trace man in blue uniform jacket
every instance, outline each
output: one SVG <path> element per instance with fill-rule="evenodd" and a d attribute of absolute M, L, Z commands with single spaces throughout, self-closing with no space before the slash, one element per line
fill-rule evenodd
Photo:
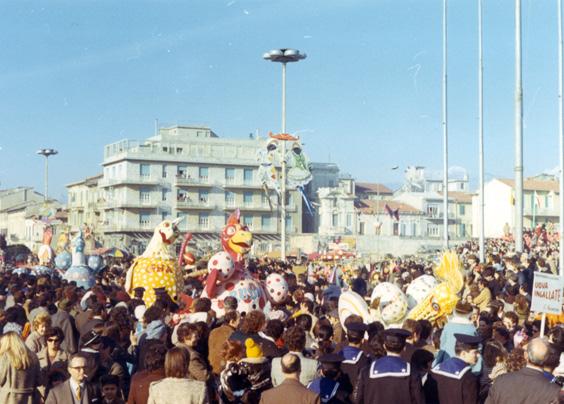
<path fill-rule="evenodd" d="M 341 371 L 341 364 L 344 358 L 338 354 L 326 354 L 318 358 L 320 365 L 320 376 L 316 378 L 308 385 L 308 389 L 319 395 L 322 403 L 337 404 L 350 402 L 349 397 L 352 392 L 352 386 L 348 383 L 348 379 L 344 377 Z"/>
<path fill-rule="evenodd" d="M 479 357 L 479 346 L 482 339 L 478 336 L 462 334 L 453 334 L 456 340 L 455 347 L 455 356 L 450 358 L 433 368 L 431 373 L 437 384 L 439 400 L 441 404 L 477 404 L 479 401 L 478 395 L 479 389 L 479 378 L 471 372 L 472 366 L 475 365 Z"/>
<path fill-rule="evenodd" d="M 405 346 L 406 340 L 411 334 L 408 330 L 392 328 L 384 331 L 384 345 L 387 355 L 374 361 L 366 368 L 360 372 L 353 394 L 353 402 L 359 404 L 365 403 L 376 404 L 420 404 L 424 403 L 421 380 L 417 373 L 411 369 L 410 364 L 399 357 Z"/>

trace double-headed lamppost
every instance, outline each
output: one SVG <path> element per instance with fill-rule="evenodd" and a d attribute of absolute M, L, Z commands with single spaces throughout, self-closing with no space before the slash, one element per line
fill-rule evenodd
<path fill-rule="evenodd" d="M 48 157 L 54 155 L 58 154 L 58 150 L 47 148 L 43 148 L 45 149 L 39 149 L 36 153 L 45 157 L 45 168 L 44 177 L 45 175 L 44 184 L 45 189 L 44 194 L 44 199 L 46 203 L 48 200 Z"/>
<path fill-rule="evenodd" d="M 297 62 L 306 58 L 306 54 L 294 49 L 287 49 L 275 49 L 268 52 L 263 55 L 264 60 L 269 60 L 273 62 L 277 62 L 282 64 L 282 133 L 286 135 L 286 64 L 292 62 Z M 282 155 L 281 164 L 281 245 L 281 259 L 285 262 L 286 256 L 286 156 L 286 142 L 282 140 L 281 151 Z"/>

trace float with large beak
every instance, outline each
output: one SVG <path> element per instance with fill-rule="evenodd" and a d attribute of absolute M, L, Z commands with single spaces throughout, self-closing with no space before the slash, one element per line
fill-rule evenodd
<path fill-rule="evenodd" d="M 166 220 L 160 223 L 155 229 L 152 237 L 145 251 L 140 257 L 136 258 L 128 271 L 126 279 L 126 290 L 132 297 L 134 294 L 134 289 L 138 287 L 146 288 L 143 299 L 147 307 L 153 304 L 156 299 L 154 288 L 164 288 L 169 296 L 175 301 L 177 296 L 183 289 L 183 280 L 182 273 L 171 247 L 179 235 L 178 224 L 183 218 L 179 218 L 174 220 Z"/>

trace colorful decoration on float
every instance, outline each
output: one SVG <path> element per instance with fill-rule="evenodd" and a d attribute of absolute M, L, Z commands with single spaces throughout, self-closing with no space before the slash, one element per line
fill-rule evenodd
<path fill-rule="evenodd" d="M 72 246 L 73 250 L 72 257 L 72 264 L 64 274 L 63 278 L 69 282 L 75 282 L 79 288 L 81 287 L 87 290 L 94 286 L 95 282 L 94 276 L 90 268 L 86 265 L 84 251 L 85 243 L 81 232 L 80 231 L 74 240 L 73 238 Z"/>
<path fill-rule="evenodd" d="M 183 218 L 179 218 L 172 221 L 166 220 L 160 223 L 155 229 L 152 237 L 144 253 L 140 257 L 136 258 L 128 271 L 126 279 L 126 290 L 132 297 L 134 294 L 134 289 L 138 287 L 145 287 L 145 292 L 143 298 L 147 308 L 155 302 L 156 298 L 154 288 L 164 288 L 170 297 L 174 300 L 179 292 L 183 290 L 183 279 L 181 270 L 171 251 L 171 247 L 179 235 L 178 224 Z"/>
<path fill-rule="evenodd" d="M 265 293 L 260 282 L 252 277 L 250 273 L 245 270 L 245 258 L 252 246 L 252 234 L 248 231 L 247 227 L 240 224 L 240 213 L 238 209 L 228 217 L 226 225 L 221 234 L 221 241 L 224 251 L 216 254 L 209 259 L 208 266 L 208 271 L 202 296 L 209 298 L 212 302 L 212 307 L 220 317 L 224 314 L 224 299 L 229 296 L 234 296 L 238 301 L 238 312 L 248 312 L 252 310 L 263 310 L 266 303 Z"/>

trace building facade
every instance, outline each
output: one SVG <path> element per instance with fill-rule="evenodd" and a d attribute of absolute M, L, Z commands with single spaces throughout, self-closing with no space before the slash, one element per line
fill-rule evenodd
<path fill-rule="evenodd" d="M 264 146 L 264 139 L 239 139 L 221 138 L 208 128 L 175 126 L 168 128 L 161 128 L 157 134 L 143 142 L 125 140 L 105 146 L 102 177 L 98 181 L 98 186 L 102 191 L 101 222 L 97 232 L 102 234 L 105 243 L 134 246 L 134 250 L 141 251 L 152 234 L 153 228 L 164 219 L 183 217 L 180 227 L 183 232 L 191 232 L 197 242 L 212 249 L 218 247 L 219 240 L 217 236 L 224 226 L 228 215 L 238 207 L 241 212 L 241 221 L 254 233 L 257 252 L 272 249 L 279 240 L 279 227 L 278 197 L 272 190 L 267 198 L 258 178 L 257 151 Z M 286 228 L 289 235 L 302 231 L 302 201 L 299 193 L 293 190 L 287 192 L 287 205 Z"/>
<path fill-rule="evenodd" d="M 559 183 L 556 178 L 544 176 L 524 179 L 523 188 L 523 207 L 524 213 L 523 222 L 524 228 L 533 228 L 540 223 L 556 227 L 559 222 Z M 508 231 L 514 234 L 515 218 L 515 198 L 514 181 L 509 179 L 493 179 L 484 185 L 484 201 L 485 237 L 501 237 Z M 476 194 L 472 199 L 473 231 L 473 237 L 480 237 L 479 198 Z"/>
<path fill-rule="evenodd" d="M 103 223 L 101 207 L 105 201 L 103 190 L 97 186 L 99 182 L 103 177 L 102 173 L 101 174 L 67 185 L 68 199 L 67 203 L 69 228 L 71 232 L 75 232 L 79 230 L 83 224 L 88 224 L 94 233 Z"/>

